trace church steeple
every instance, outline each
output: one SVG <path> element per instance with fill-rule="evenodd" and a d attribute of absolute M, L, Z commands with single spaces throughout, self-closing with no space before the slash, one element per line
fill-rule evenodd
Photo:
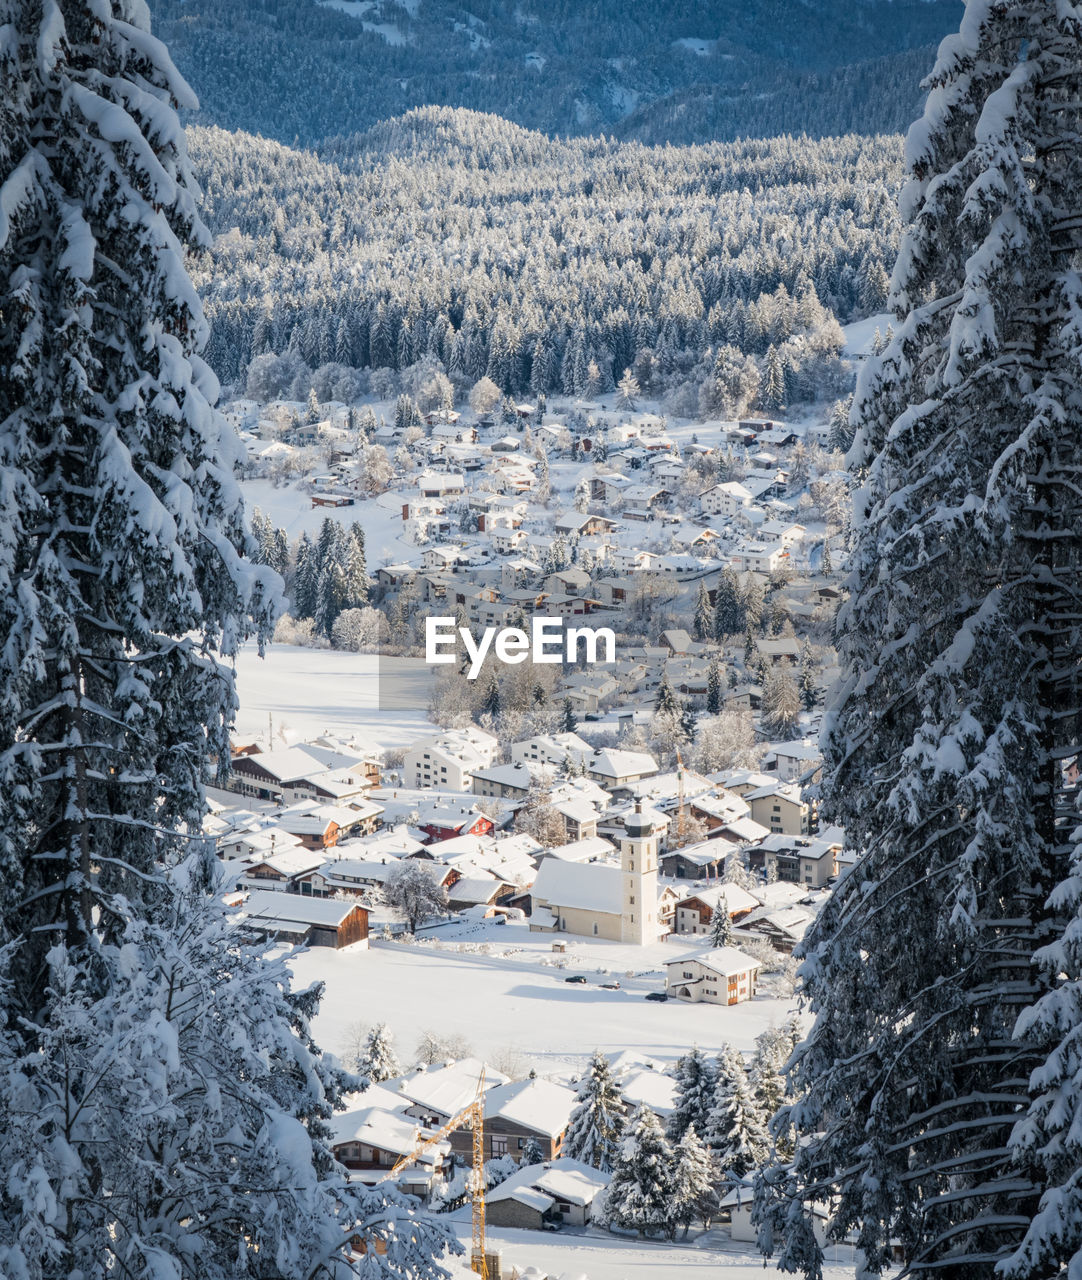
<path fill-rule="evenodd" d="M 634 811 L 626 816 L 620 843 L 622 876 L 622 908 L 621 941 L 637 945 L 646 945 L 657 941 L 659 932 L 657 908 L 658 898 L 657 874 L 658 854 L 658 837 L 653 812 L 643 810 L 641 801 L 636 801 Z"/>

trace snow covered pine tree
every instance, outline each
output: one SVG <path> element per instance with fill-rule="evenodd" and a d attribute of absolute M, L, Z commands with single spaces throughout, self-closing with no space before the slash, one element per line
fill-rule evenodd
<path fill-rule="evenodd" d="M 595 1050 L 589 1069 L 580 1086 L 576 1105 L 571 1114 L 563 1145 L 563 1154 L 606 1172 L 612 1169 L 626 1123 L 626 1108 L 612 1075 L 608 1060 L 600 1050 Z"/>
<path fill-rule="evenodd" d="M 214 853 L 191 843 L 204 817 L 203 775 L 209 756 L 226 766 L 235 693 L 227 659 L 246 630 L 267 631 L 278 591 L 273 573 L 244 563 L 254 549 L 232 473 L 236 443 L 212 407 L 218 386 L 199 356 L 207 328 L 184 266 L 185 246 L 203 243 L 176 106 L 195 104 L 149 27 L 143 0 L 4 0 L 0 5 L 0 667 L 0 1162 L 0 1274 L 28 1280 L 291 1278 L 354 1275 L 344 1258 L 354 1234 L 384 1243 L 364 1257 L 370 1275 L 431 1277 L 446 1233 L 414 1217 L 404 1201 L 350 1187 L 329 1150 L 327 1121 L 349 1078 L 321 1059 L 307 1032 L 317 993 L 291 993 L 288 974 L 232 928 L 213 894 Z"/>
<path fill-rule="evenodd" d="M 1016 1280 L 1080 1273 L 1082 1236 L 1079 1041 L 1082 1031 L 1078 817 L 1060 765 L 1079 745 L 1082 553 L 1082 281 L 1082 9 L 1070 0 L 969 0 L 959 34 L 941 44 L 924 115 L 908 134 L 903 238 L 891 290 L 898 332 L 861 374 L 853 412 L 857 435 L 848 458 L 864 479 L 856 501 L 851 596 L 838 617 L 844 675 L 825 727 L 824 810 L 862 855 L 810 932 L 802 975 L 817 1021 L 795 1058 L 793 1120 L 802 1137 L 792 1171 L 773 1170 L 761 1191 L 764 1247 L 777 1240 L 783 1267 L 819 1276 L 822 1255 L 805 1221 L 808 1202 L 839 1197 L 831 1235 L 857 1230 L 868 1274 L 882 1271 L 897 1240 L 912 1270 L 953 1280 L 987 1280 L 997 1266 Z"/>

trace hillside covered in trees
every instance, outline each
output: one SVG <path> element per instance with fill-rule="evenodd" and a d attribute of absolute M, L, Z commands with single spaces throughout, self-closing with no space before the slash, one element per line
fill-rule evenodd
<path fill-rule="evenodd" d="M 212 251 L 197 264 L 196 279 L 214 327 L 209 359 L 226 383 L 243 380 L 254 355 L 288 355 L 293 374 L 333 364 L 345 369 L 400 370 L 429 357 L 466 387 L 486 375 L 508 394 L 583 393 L 593 364 L 603 391 L 633 364 L 642 386 L 672 389 L 721 348 L 756 358 L 778 350 L 797 399 L 837 393 L 832 371 L 840 338 L 835 324 L 882 310 L 897 233 L 896 194 L 902 173 L 897 137 L 782 138 L 675 148 L 593 139 L 553 140 L 489 115 L 430 107 L 326 146 L 319 154 L 215 129 L 190 129 L 191 152 L 205 195 L 205 216 L 216 234 Z"/>

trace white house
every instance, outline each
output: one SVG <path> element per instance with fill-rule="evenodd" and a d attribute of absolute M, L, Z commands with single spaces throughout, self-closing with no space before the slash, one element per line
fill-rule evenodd
<path fill-rule="evenodd" d="M 415 744 L 404 754 L 402 769 L 403 779 L 406 785 L 421 788 L 437 788 L 445 790 L 466 791 L 472 789 L 473 770 L 487 767 L 493 763 L 499 742 L 493 735 L 472 726 L 465 729 L 448 730 L 442 734 Z"/>
<path fill-rule="evenodd" d="M 751 999 L 754 995 L 757 976 L 761 966 L 759 961 L 733 947 L 723 947 L 666 963 L 666 987 L 669 994 L 686 1001 L 731 1005 Z"/>
<path fill-rule="evenodd" d="M 428 498 L 443 498 L 461 496 L 467 491 L 462 474 L 427 471 L 417 477 L 416 483 L 420 496 Z"/>
<path fill-rule="evenodd" d="M 771 544 L 755 543 L 745 543 L 733 552 L 729 560 L 730 567 L 737 572 L 748 572 L 771 573 L 788 566 L 790 559 L 789 549 L 779 542 Z"/>
<path fill-rule="evenodd" d="M 753 500 L 753 494 L 739 482 L 724 482 L 715 485 L 701 493 L 699 499 L 701 511 L 706 514 L 732 517 L 742 508 L 750 506 Z"/>

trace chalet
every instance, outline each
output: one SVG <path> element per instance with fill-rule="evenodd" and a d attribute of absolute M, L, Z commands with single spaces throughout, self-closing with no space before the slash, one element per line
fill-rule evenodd
<path fill-rule="evenodd" d="M 817 744 L 808 739 L 774 744 L 764 755 L 762 766 L 764 773 L 774 773 L 782 782 L 793 782 L 808 774 L 812 774 L 822 764 L 822 756 Z"/>
<path fill-rule="evenodd" d="M 492 766 L 475 770 L 472 775 L 472 789 L 474 794 L 499 798 L 522 799 L 526 797 L 533 783 L 533 771 L 524 763 L 520 761 L 514 763 Z"/>
<path fill-rule="evenodd" d="M 684 629 L 670 629 L 663 632 L 661 636 L 660 646 L 666 648 L 671 655 L 682 655 L 690 652 L 696 647 L 691 635 Z"/>
<path fill-rule="evenodd" d="M 461 548 L 440 545 L 438 546 L 426 547 L 422 555 L 422 566 L 427 571 L 453 573 L 464 563 L 464 559 Z"/>
<path fill-rule="evenodd" d="M 359 1181 L 366 1181 L 364 1174 L 375 1174 L 382 1179 L 404 1157 L 411 1156 L 421 1142 L 421 1130 L 416 1120 L 399 1115 L 387 1109 L 372 1106 L 336 1114 L 330 1120 L 330 1143 L 335 1156 Z M 411 1161 L 396 1182 L 405 1192 L 425 1196 L 436 1178 L 442 1176 L 448 1164 L 450 1144 L 445 1141 L 426 1148 Z"/>
<path fill-rule="evenodd" d="M 425 471 L 416 479 L 416 486 L 420 495 L 426 498 L 440 498 L 461 497 L 467 492 L 462 474 L 443 473 L 432 471 Z"/>
<path fill-rule="evenodd" d="M 675 906 L 674 933 L 695 936 L 709 934 L 712 928 L 714 912 L 720 909 L 726 911 L 734 921 L 743 919 L 761 906 L 760 900 L 751 893 L 732 883 L 724 882 L 697 891 L 691 895 L 680 899 Z"/>
<path fill-rule="evenodd" d="M 484 1094 L 484 1125 L 485 1161 L 510 1154 L 521 1163 L 523 1153 L 532 1138 L 537 1142 L 546 1160 L 557 1159 L 570 1115 L 576 1103 L 576 1093 L 572 1090 L 542 1079 L 527 1079 L 498 1085 Z M 453 1152 L 465 1161 L 472 1162 L 472 1133 L 460 1129 L 451 1134 Z"/>
<path fill-rule="evenodd" d="M 801 653 L 801 644 L 798 638 L 794 636 L 756 637 L 755 645 L 760 658 L 772 667 L 799 664 Z"/>
<path fill-rule="evenodd" d="M 231 787 L 242 794 L 265 800 L 288 803 L 304 800 L 328 800 L 338 803 L 353 797 L 363 798 L 368 789 L 379 785 L 379 762 L 310 744 L 234 757 L 231 763 Z"/>
<path fill-rule="evenodd" d="M 570 513 L 555 518 L 555 529 L 558 534 L 588 536 L 606 533 L 617 527 L 617 521 L 597 514 L 585 513 Z"/>
<path fill-rule="evenodd" d="M 325 856 L 322 850 L 304 846 L 298 843 L 288 847 L 281 847 L 280 841 L 278 847 L 263 856 L 254 856 L 246 863 L 242 877 L 242 883 L 266 890 L 281 892 L 296 892 L 298 880 L 319 867 Z"/>
<path fill-rule="evenodd" d="M 298 945 L 332 947 L 338 949 L 362 941 L 367 947 L 368 931 L 368 911 L 358 903 L 256 890 L 249 894 L 241 909 L 243 925 L 281 941 Z"/>
<path fill-rule="evenodd" d="M 635 485 L 625 490 L 622 496 L 624 504 L 623 512 L 626 519 L 649 520 L 655 511 L 669 505 L 673 496 L 671 491 L 662 486 L 645 485 Z"/>
<path fill-rule="evenodd" d="M 760 962 L 734 947 L 722 947 L 672 961 L 666 963 L 666 991 L 678 999 L 695 1003 L 702 1002 L 723 1005 L 731 1005 L 749 1000 L 754 996 L 758 973 L 762 966 Z"/>
<path fill-rule="evenodd" d="M 751 505 L 753 497 L 750 491 L 738 482 L 722 482 L 704 491 L 699 497 L 700 509 L 705 514 L 733 517 L 738 511 Z"/>
<path fill-rule="evenodd" d="M 427 1128 L 438 1128 L 474 1102 L 483 1072 L 483 1088 L 488 1092 L 509 1082 L 509 1077 L 475 1058 L 469 1057 L 456 1061 L 427 1068 L 420 1067 L 413 1073 L 401 1079 L 398 1084 L 404 1115 L 418 1120 Z"/>
<path fill-rule="evenodd" d="M 518 888 L 515 884 L 504 881 L 488 872 L 477 870 L 471 874 L 460 876 L 448 890 L 448 905 L 451 911 L 462 911 L 472 907 L 483 906 L 491 906 L 505 903 L 516 894 Z"/>
<path fill-rule="evenodd" d="M 733 848 L 726 841 L 710 840 L 669 850 L 661 854 L 659 865 L 662 874 L 673 878 L 695 880 L 719 878 L 724 874 L 726 861 Z"/>
<path fill-rule="evenodd" d="M 524 1167 L 486 1193 L 486 1218 L 490 1225 L 540 1230 L 561 1224 L 583 1227 L 589 1224 L 593 1204 L 606 1189 L 612 1176 L 576 1160 L 560 1157 L 554 1160 Z"/>
<path fill-rule="evenodd" d="M 431 807 L 420 814 L 417 825 L 429 838 L 429 844 L 465 835 L 474 836 L 489 836 L 495 828 L 489 818 L 475 807 L 468 810 L 460 806 L 445 805 Z"/>
<path fill-rule="evenodd" d="M 701 550 L 719 541 L 719 535 L 714 529 L 690 525 L 684 525 L 674 530 L 671 536 L 675 548 L 681 551 Z"/>
<path fill-rule="evenodd" d="M 752 913 L 741 922 L 737 930 L 737 936 L 755 937 L 767 941 L 780 952 L 790 955 L 803 938 L 814 917 L 814 911 L 800 905 L 796 905 L 772 910 L 765 907 Z"/>
<path fill-rule="evenodd" d="M 398 563 L 379 568 L 376 575 L 377 583 L 385 588 L 398 589 L 414 581 L 417 575 L 417 568 L 403 563 Z"/>
<path fill-rule="evenodd" d="M 298 804 L 283 812 L 276 823 L 280 829 L 298 837 L 302 845 L 308 848 L 331 848 L 342 839 L 368 835 L 376 830 L 384 810 L 382 806 L 366 799 L 358 799 L 345 806 L 320 805 L 310 802 Z"/>

